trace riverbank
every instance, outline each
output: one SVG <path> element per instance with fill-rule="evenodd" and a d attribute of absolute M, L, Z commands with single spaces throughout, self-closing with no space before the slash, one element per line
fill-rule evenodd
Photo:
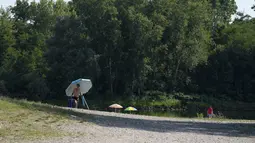
<path fill-rule="evenodd" d="M 184 110 L 188 108 L 190 109 L 193 108 L 205 110 L 211 105 L 216 109 L 233 111 L 234 110 L 255 110 L 255 104 L 251 102 L 244 102 L 240 100 L 235 100 L 228 98 L 224 96 L 216 98 L 208 95 L 185 95 L 181 93 L 176 93 L 174 94 L 154 94 L 140 97 L 134 96 L 123 97 L 119 98 L 115 97 L 110 97 L 104 98 L 104 96 L 102 95 L 96 95 L 97 99 L 94 95 L 86 95 L 86 99 L 89 104 L 90 102 L 90 107 L 96 110 L 97 109 L 103 109 L 107 108 L 110 104 L 117 103 L 118 103 L 124 106 L 134 106 L 141 109 L 150 110 L 156 109 L 167 110 Z M 43 102 L 51 104 L 62 106 L 66 106 L 67 104 L 67 98 L 61 100 L 49 99 Z"/>
<path fill-rule="evenodd" d="M 112 98 L 108 97 L 107 99 L 100 98 L 96 99 L 92 98 L 95 96 L 86 96 L 86 99 L 89 105 L 90 109 L 94 110 L 107 111 L 111 110 L 107 107 L 112 104 L 117 103 L 121 105 L 125 108 L 125 107 L 132 106 L 138 109 L 137 114 L 157 116 L 170 117 L 186 117 L 190 118 L 199 117 L 199 118 L 207 116 L 207 110 L 210 105 L 212 105 L 216 114 L 217 118 L 236 119 L 251 119 L 255 120 L 255 104 L 246 102 L 232 100 L 223 96 L 220 98 L 215 98 L 210 96 L 200 95 L 186 95 L 177 93 L 175 94 L 167 94 L 159 95 L 155 94 L 141 97 L 135 97 L 135 96 L 127 98 L 123 97 L 124 98 Z M 44 102 L 54 105 L 57 105 L 67 107 L 67 99 L 63 100 L 51 100 L 53 99 Z M 80 108 L 84 108 L 81 105 Z"/>
<path fill-rule="evenodd" d="M 73 109 L 32 102 L 28 102 L 23 100 L 14 100 L 3 98 L 0 101 L 0 119 L 0 142 L 13 142 L 22 143 L 29 142 L 50 143 L 87 142 L 95 142 L 116 143 L 120 142 L 125 143 L 150 143 L 157 142 L 161 143 L 168 142 L 178 143 L 182 142 L 199 143 L 205 142 L 210 143 L 218 142 L 219 143 L 231 142 L 235 143 L 244 142 L 255 142 L 255 120 L 213 120 L 203 119 L 181 118 L 174 118 L 156 117 L 139 115 L 125 114 L 78 109 Z"/>

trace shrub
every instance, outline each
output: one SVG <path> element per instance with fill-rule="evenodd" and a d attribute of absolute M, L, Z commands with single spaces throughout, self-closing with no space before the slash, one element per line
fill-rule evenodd
<path fill-rule="evenodd" d="M 203 113 L 197 113 L 197 118 L 204 118 L 204 117 Z"/>
<path fill-rule="evenodd" d="M 214 114 L 214 117 L 220 119 L 225 119 L 226 118 L 223 114 L 223 113 L 218 111 L 217 114 Z"/>
<path fill-rule="evenodd" d="M 187 101 L 192 101 L 197 99 L 198 97 L 194 95 L 185 95 L 184 93 L 178 92 L 179 93 L 174 93 L 173 97 L 176 99 Z"/>
<path fill-rule="evenodd" d="M 27 85 L 28 93 L 30 93 L 31 96 L 29 97 L 33 100 L 43 100 L 49 92 L 49 90 L 44 80 L 45 79 L 40 78 L 36 78 L 36 79 L 32 81 Z"/>
<path fill-rule="evenodd" d="M 164 100 L 160 100 L 152 102 L 152 106 L 160 106 L 171 107 L 180 108 L 181 106 L 181 102 L 179 100 L 175 99 L 166 99 Z"/>
<path fill-rule="evenodd" d="M 5 85 L 5 81 L 1 80 L 0 81 L 0 94 L 3 94 L 4 95 L 8 93 L 8 91 Z"/>
<path fill-rule="evenodd" d="M 25 85 L 26 89 L 25 89 L 27 94 L 29 95 L 26 97 L 30 100 L 41 100 L 45 99 L 46 95 L 49 93 L 49 89 L 44 78 L 41 77 L 35 73 L 30 73 L 23 75 L 22 79 L 24 83 L 26 83 Z"/>
<path fill-rule="evenodd" d="M 164 92 L 158 91 L 147 91 L 146 90 L 145 95 L 144 97 L 151 100 L 159 100 L 161 96 L 162 97 L 166 97 L 168 95 Z"/>

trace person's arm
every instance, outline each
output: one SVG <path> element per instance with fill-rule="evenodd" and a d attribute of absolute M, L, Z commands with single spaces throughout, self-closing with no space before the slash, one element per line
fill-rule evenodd
<path fill-rule="evenodd" d="M 81 96 L 82 95 L 79 87 L 79 95 Z"/>

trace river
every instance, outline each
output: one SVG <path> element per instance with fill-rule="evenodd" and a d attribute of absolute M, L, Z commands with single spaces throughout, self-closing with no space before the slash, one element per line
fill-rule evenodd
<path fill-rule="evenodd" d="M 181 111 L 161 111 L 157 110 L 159 111 L 138 111 L 134 114 L 147 115 L 154 116 L 171 117 L 187 117 L 191 118 L 193 117 L 197 117 L 197 114 L 195 112 Z M 221 111 L 221 113 L 219 114 L 223 115 L 219 117 L 221 117 L 231 119 L 242 119 L 251 120 L 255 120 L 255 111 Z M 206 116 L 206 112 L 203 113 L 204 117 Z M 218 112 L 215 113 L 218 114 Z"/>

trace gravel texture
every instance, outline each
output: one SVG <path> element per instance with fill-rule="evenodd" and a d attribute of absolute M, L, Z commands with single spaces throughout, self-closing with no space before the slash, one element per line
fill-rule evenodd
<path fill-rule="evenodd" d="M 174 118 L 158 117 L 116 113 L 95 111 L 79 109 L 72 109 L 60 108 L 64 110 L 72 110 L 69 115 L 70 119 L 65 124 L 55 127 L 59 130 L 67 132 L 71 134 L 60 138 L 56 138 L 32 141 L 29 142 L 44 143 L 255 143 L 255 121 L 236 121 L 232 120 L 226 121 L 202 120 L 196 119 Z"/>

